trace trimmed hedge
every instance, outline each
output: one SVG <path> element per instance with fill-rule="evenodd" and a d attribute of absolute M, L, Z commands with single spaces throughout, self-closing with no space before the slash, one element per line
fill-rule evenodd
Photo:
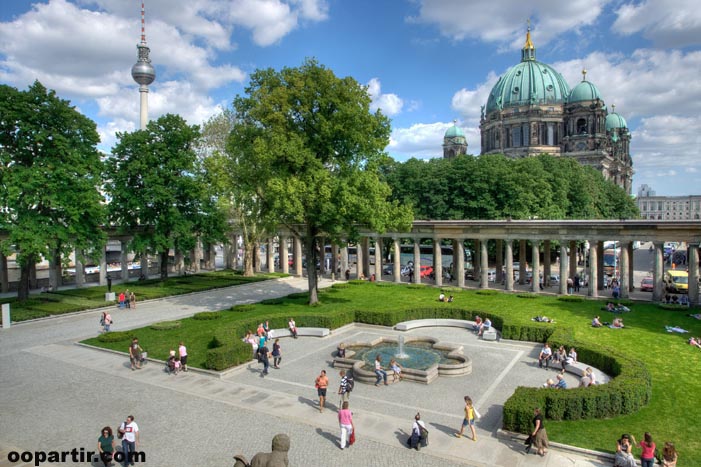
<path fill-rule="evenodd" d="M 98 341 L 103 342 L 117 342 L 129 340 L 132 338 L 132 333 L 128 331 L 112 331 L 105 333 L 101 334 L 97 337 Z"/>
<path fill-rule="evenodd" d="M 475 294 L 488 296 L 495 295 L 500 292 L 492 289 L 480 289 L 475 292 L 477 293 Z"/>
<path fill-rule="evenodd" d="M 193 315 L 193 319 L 196 320 L 209 320 L 220 319 L 222 316 L 221 312 L 215 311 L 207 311 L 203 312 L 199 312 Z"/>
<path fill-rule="evenodd" d="M 255 306 L 252 304 L 243 304 L 241 305 L 236 305 L 231 307 L 229 311 L 240 312 L 249 312 L 254 310 Z"/>
<path fill-rule="evenodd" d="M 580 296 L 568 295 L 558 296 L 557 300 L 565 302 L 580 302 L 584 301 L 584 298 Z"/>
<path fill-rule="evenodd" d="M 520 298 L 532 299 L 539 298 L 539 295 L 534 293 L 519 293 L 516 295 L 519 299 Z"/>
<path fill-rule="evenodd" d="M 341 282 L 340 283 L 336 283 L 331 286 L 332 289 L 345 289 L 350 287 L 350 284 Z"/>
<path fill-rule="evenodd" d="M 164 321 L 162 322 L 157 322 L 150 325 L 150 329 L 158 331 L 163 331 L 176 329 L 181 326 L 181 321 Z"/>

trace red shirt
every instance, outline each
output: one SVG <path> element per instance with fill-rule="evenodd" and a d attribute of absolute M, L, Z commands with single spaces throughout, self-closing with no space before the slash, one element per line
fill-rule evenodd
<path fill-rule="evenodd" d="M 641 441 L 638 446 L 642 448 L 641 458 L 644 459 L 648 460 L 650 459 L 654 459 L 654 454 L 656 446 L 654 442 L 649 445 L 645 442 Z"/>

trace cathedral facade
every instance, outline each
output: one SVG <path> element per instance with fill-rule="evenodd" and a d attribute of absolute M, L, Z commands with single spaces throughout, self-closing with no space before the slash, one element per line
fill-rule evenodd
<path fill-rule="evenodd" d="M 575 158 L 581 164 L 593 167 L 622 188 L 631 194 L 633 170 L 630 154 L 630 134 L 625 119 L 615 112 L 615 105 L 609 111 L 596 86 L 586 79 L 586 69 L 582 73 L 582 80 L 572 90 L 561 74 L 549 65 L 537 61 L 529 29 L 522 52 L 521 62 L 507 71 L 492 88 L 486 106 L 482 107 L 480 125 L 482 154 L 503 154 L 513 158 L 533 156 L 543 154 Z M 444 142 L 444 158 L 447 153 L 448 133 Z"/>

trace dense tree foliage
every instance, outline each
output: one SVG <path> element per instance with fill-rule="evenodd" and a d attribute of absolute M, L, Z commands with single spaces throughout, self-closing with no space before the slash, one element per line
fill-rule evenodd
<path fill-rule="evenodd" d="M 75 250 L 91 255 L 104 248 L 105 236 L 101 228 L 104 213 L 99 189 L 101 180 L 102 164 L 97 147 L 99 140 L 95 123 L 75 110 L 68 101 L 62 100 L 37 81 L 25 92 L 7 86 L 0 86 L 0 218 L 0 223 L 8 235 L 1 242 L 3 254 L 16 254 L 16 260 L 21 269 L 18 298 L 23 300 L 29 296 L 29 269 L 43 258 L 66 258 Z"/>
<path fill-rule="evenodd" d="M 157 253 L 161 256 L 160 265 L 161 278 L 168 276 L 168 258 L 170 248 L 183 252 L 191 250 L 199 239 L 205 243 L 219 242 L 224 238 L 225 220 L 212 197 L 204 178 L 195 147 L 200 135 L 198 126 L 189 126 L 180 116 L 169 114 L 150 122 L 145 130 L 117 134 L 119 141 L 113 149 L 113 156 L 107 161 L 106 190 L 110 198 L 109 215 L 111 221 L 133 237 L 131 244 L 133 251 L 141 253 Z"/>
<path fill-rule="evenodd" d="M 271 69 L 259 70 L 252 74 L 245 96 L 237 96 L 234 102 L 236 122 L 230 141 L 229 152 L 238 156 L 238 169 L 253 187 L 265 210 L 270 216 L 304 239 L 307 263 L 311 304 L 318 302 L 314 269 L 319 254 L 317 241 L 323 236 L 335 241 L 356 235 L 358 223 L 383 233 L 388 227 L 408 226 L 411 219 L 408 210 L 388 201 L 391 189 L 380 177 L 378 169 L 388 143 L 390 130 L 389 120 L 379 112 L 371 113 L 368 90 L 351 77 L 341 78 L 313 60 L 307 60 L 302 66 L 275 71 Z"/>
<path fill-rule="evenodd" d="M 525 219 L 574 219 L 637 218 L 639 214 L 633 200 L 619 187 L 607 180 L 595 169 L 583 166 L 574 159 L 544 155 L 520 159 L 511 159 L 501 155 L 485 155 L 480 157 L 462 156 L 453 159 L 409 160 L 403 163 L 395 162 L 382 167 L 385 177 L 392 188 L 392 199 L 413 206 L 415 218 L 425 219 Z"/>
<path fill-rule="evenodd" d="M 241 163 L 241 149 L 237 146 L 227 148 L 228 140 L 236 122 L 234 111 L 228 109 L 214 116 L 204 124 L 198 147 L 205 169 L 205 177 L 220 207 L 227 215 L 236 230 L 241 232 L 244 240 L 244 276 L 253 276 L 256 257 L 256 246 L 277 227 L 264 208 L 261 198 L 256 195 L 257 179 L 256 174 L 247 172 L 251 166 Z"/>

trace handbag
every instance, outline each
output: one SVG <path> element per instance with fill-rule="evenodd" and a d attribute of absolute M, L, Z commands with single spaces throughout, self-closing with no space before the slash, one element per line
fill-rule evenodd
<path fill-rule="evenodd" d="M 351 433 L 349 440 L 349 445 L 353 445 L 355 442 L 355 431 L 354 429 Z"/>

